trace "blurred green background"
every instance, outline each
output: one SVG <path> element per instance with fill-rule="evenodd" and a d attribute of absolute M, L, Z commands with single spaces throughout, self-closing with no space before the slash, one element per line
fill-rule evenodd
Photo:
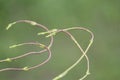
<path fill-rule="evenodd" d="M 120 46 L 120 11 L 120 0 L 9 0 L 0 0 L 0 59 L 4 59 L 8 57 L 12 57 L 31 51 L 37 51 L 40 49 L 34 46 L 27 47 L 29 46 L 14 48 L 16 49 L 9 49 L 8 47 L 11 45 L 23 42 L 32 41 L 38 41 L 46 43 L 50 40 L 46 40 L 43 36 L 37 36 L 36 34 L 39 32 L 44 31 L 36 27 L 33 27 L 27 24 L 22 24 L 24 23 L 14 25 L 14 27 L 8 31 L 4 30 L 8 24 L 17 20 L 26 19 L 35 21 L 42 24 L 46 26 L 50 29 L 57 28 L 65 28 L 77 26 L 81 26 L 85 27 L 89 29 L 94 33 L 95 37 L 94 42 L 88 53 L 87 53 L 90 59 L 90 69 L 91 75 L 90 75 L 84 80 L 120 80 Z M 75 62 L 80 56 L 81 54 L 75 44 L 68 38 L 63 34 L 61 33 L 54 37 L 55 38 L 54 43 L 51 49 L 52 49 L 52 59 L 46 64 L 34 70 L 26 72 L 22 71 L 9 71 L 1 72 L 0 75 L 0 80 L 52 80 L 52 78 L 56 76 L 62 72 Z M 47 55 L 47 53 L 46 53 L 39 55 L 31 56 L 18 60 L 14 61 L 11 63 L 3 62 L 5 63 L 0 63 L 0 68 L 13 67 L 18 67 L 31 66 L 36 64 L 46 59 Z M 81 63 L 80 63 L 63 78 L 60 80 L 77 80 L 85 74 L 86 66 L 86 61 L 84 58 Z M 84 50 L 88 43 L 88 34 L 86 34 L 86 32 L 77 31 L 73 31 L 72 33 L 81 44 L 83 46 Z"/>

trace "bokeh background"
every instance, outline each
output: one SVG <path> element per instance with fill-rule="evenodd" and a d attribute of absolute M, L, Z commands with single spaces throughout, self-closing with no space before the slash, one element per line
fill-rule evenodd
<path fill-rule="evenodd" d="M 120 80 L 120 46 L 120 0 L 0 0 L 0 59 L 4 59 L 9 57 L 13 57 L 30 51 L 38 51 L 39 49 L 38 47 L 34 46 L 28 46 L 20 47 L 13 49 L 9 49 L 9 46 L 15 44 L 23 42 L 35 41 L 39 41 L 46 44 L 48 43 L 49 39 L 46 39 L 42 36 L 35 35 L 39 32 L 44 31 L 39 28 L 30 25 L 21 23 L 22 24 L 17 24 L 11 29 L 7 31 L 5 29 L 8 24 L 14 21 L 24 19 L 32 20 L 42 24 L 46 26 L 50 29 L 57 28 L 66 28 L 70 27 L 79 26 L 85 27 L 89 29 L 94 33 L 95 37 L 94 42 L 88 53 L 87 53 L 90 59 L 90 69 L 91 75 L 90 75 L 84 80 Z M 61 34 L 57 34 L 54 38 L 55 38 L 54 43 L 51 49 L 52 51 L 52 59 L 46 64 L 34 70 L 25 72 L 23 71 L 10 71 L 0 72 L 0 80 L 52 80 L 52 78 L 56 76 L 62 72 L 75 62 L 80 56 L 82 54 L 73 42 L 67 37 L 64 34 L 60 33 Z M 18 60 L 14 61 L 10 63 L 8 62 L 0 63 L 0 68 L 13 67 L 18 67 L 31 66 L 41 62 L 46 59 L 47 55 L 47 53 L 46 53 L 39 55 L 31 56 Z M 84 58 L 81 63 L 80 63 L 63 78 L 60 80 L 77 80 L 85 74 L 86 66 L 86 61 Z M 83 47 L 85 49 L 87 45 L 89 40 L 88 38 L 88 34 L 85 33 L 87 32 L 77 31 L 72 31 L 73 34 Z"/>

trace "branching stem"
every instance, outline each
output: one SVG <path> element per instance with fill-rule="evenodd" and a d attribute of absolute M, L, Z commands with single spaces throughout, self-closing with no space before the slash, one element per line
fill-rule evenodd
<path fill-rule="evenodd" d="M 48 46 L 45 45 L 40 43 L 32 42 L 23 43 L 15 45 L 10 46 L 9 48 L 14 48 L 19 46 L 28 45 L 35 45 L 41 47 L 39 48 L 43 48 L 43 50 L 36 52 L 32 51 L 34 52 L 29 52 L 22 55 L 10 58 L 4 59 L 5 60 L 0 60 L 0 62 L 6 62 L 4 61 L 11 62 L 14 60 L 22 58 L 26 56 L 32 55 L 35 54 L 40 54 L 47 51 L 48 53 L 48 58 L 44 61 L 43 62 L 31 67 L 28 67 L 26 66 L 22 68 L 8 68 L 0 69 L 0 72 L 11 70 L 20 70 L 27 71 L 33 69 L 34 69 L 43 65 L 49 61 L 51 57 L 51 51 L 50 49 L 53 43 L 53 35 L 54 37 L 57 33 L 62 32 L 68 35 L 70 38 L 76 45 L 82 53 L 82 54 L 76 62 L 68 68 L 62 73 L 54 78 L 53 79 L 53 80 L 57 80 L 62 78 L 63 77 L 71 70 L 79 63 L 80 63 L 83 58 L 85 57 L 87 62 L 87 65 L 86 74 L 81 78 L 78 80 L 83 80 L 85 78 L 90 74 L 90 70 L 89 59 L 86 53 L 87 53 L 89 49 L 93 42 L 94 38 L 94 34 L 89 30 L 83 27 L 75 27 L 64 29 L 54 29 L 50 30 L 46 27 L 40 24 L 33 21 L 27 20 L 20 20 L 9 24 L 7 28 L 5 29 L 7 30 L 13 26 L 13 25 L 17 23 L 21 23 L 21 22 L 30 24 L 34 26 L 37 26 L 45 30 L 45 32 L 41 32 L 37 34 L 39 35 L 43 35 L 47 34 L 46 38 L 47 36 L 47 38 L 50 37 L 50 42 Z M 89 33 L 90 33 L 91 39 L 90 37 L 89 43 L 86 49 L 84 51 L 82 47 L 71 33 L 69 31 L 71 30 L 83 30 Z"/>

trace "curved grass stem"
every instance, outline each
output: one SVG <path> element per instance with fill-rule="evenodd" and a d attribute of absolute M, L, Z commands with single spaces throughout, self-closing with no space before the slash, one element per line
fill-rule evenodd
<path fill-rule="evenodd" d="M 86 54 L 90 47 L 93 41 L 94 36 L 92 32 L 89 30 L 85 28 L 79 27 L 72 27 L 74 28 L 69 28 L 61 30 L 59 30 L 59 32 L 63 32 L 67 34 L 67 36 L 68 34 L 71 39 L 72 41 L 73 39 L 73 41 L 77 46 L 83 54 L 81 57 L 80 55 L 80 58 L 71 66 L 62 73 L 53 79 L 53 80 L 57 80 L 63 77 L 71 70 L 79 63 L 81 62 L 81 61 L 84 57 L 85 55 L 85 57 L 87 61 L 87 67 L 86 74 L 81 78 L 79 79 L 82 80 L 87 77 L 90 73 L 89 68 L 89 59 L 87 55 Z M 67 31 L 72 30 L 74 29 L 84 30 L 90 33 L 91 37 L 90 41 L 85 51 L 83 50 L 81 46 L 77 41 L 72 34 Z"/>
<path fill-rule="evenodd" d="M 57 80 L 62 78 L 63 77 L 77 65 L 79 64 L 77 63 L 80 63 L 84 57 L 85 57 L 85 58 L 87 62 L 87 67 L 85 75 L 82 76 L 84 77 L 82 77 L 78 80 L 82 80 L 86 78 L 90 73 L 90 68 L 89 59 L 86 53 L 87 53 L 93 42 L 94 36 L 94 35 L 90 30 L 83 27 L 74 27 L 63 29 L 55 29 L 49 30 L 47 27 L 33 21 L 27 20 L 20 20 L 9 24 L 6 29 L 7 30 L 11 28 L 14 24 L 24 22 L 22 23 L 27 23 L 34 26 L 37 26 L 45 30 L 46 31 L 38 33 L 38 35 L 44 35 L 48 34 L 47 35 L 46 37 L 50 37 L 50 41 L 48 46 L 45 45 L 40 43 L 32 42 L 23 43 L 10 46 L 9 48 L 14 48 L 19 46 L 28 45 L 35 45 L 41 47 L 39 48 L 43 48 L 43 50 L 36 52 L 29 52 L 22 55 L 11 58 L 3 59 L 5 60 L 0 60 L 0 62 L 6 62 L 4 61 L 11 62 L 13 60 L 19 59 L 24 57 L 27 56 L 34 54 L 40 54 L 47 51 L 48 53 L 48 58 L 44 61 L 43 62 L 31 67 L 28 67 L 26 66 L 22 68 L 8 68 L 0 69 L 0 72 L 4 71 L 13 70 L 20 70 L 27 71 L 33 69 L 34 69 L 41 66 L 49 61 L 51 57 L 51 51 L 50 49 L 53 43 L 53 36 L 60 32 L 62 32 L 68 35 L 70 38 L 76 45 L 82 53 L 82 54 L 76 62 L 68 68 L 62 73 L 54 78 L 53 79 L 53 80 Z M 83 30 L 89 33 L 90 33 L 91 38 L 90 39 L 86 49 L 84 51 L 82 47 L 71 33 L 69 31 L 71 30 Z"/>

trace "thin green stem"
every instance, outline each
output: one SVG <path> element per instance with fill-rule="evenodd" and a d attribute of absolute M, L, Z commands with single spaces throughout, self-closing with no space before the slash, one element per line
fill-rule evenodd
<path fill-rule="evenodd" d="M 11 58 L 3 59 L 5 60 L 0 60 L 0 62 L 6 62 L 4 61 L 11 62 L 13 60 L 14 60 L 25 57 L 26 56 L 28 56 L 34 54 L 38 54 L 42 53 L 46 51 L 48 51 L 49 55 L 47 59 L 43 62 L 39 64 L 32 67 L 27 68 L 29 67 L 19 68 L 10 68 L 0 69 L 0 72 L 10 70 L 25 70 L 26 71 L 27 70 L 36 68 L 46 63 L 50 60 L 51 56 L 50 46 L 51 47 L 53 43 L 53 36 L 50 36 L 50 42 L 48 46 L 46 46 L 40 43 L 31 42 L 27 43 L 23 43 L 15 45 L 10 46 L 9 48 L 14 48 L 19 46 L 28 45 L 28 44 L 33 45 L 38 45 L 42 48 L 45 48 L 41 51 L 37 52 L 29 52 L 22 55 Z M 21 22 L 26 23 L 36 26 L 37 26 L 44 29 L 44 30 L 48 31 L 48 28 L 44 26 L 33 21 L 27 20 L 18 20 L 20 21 L 16 21 L 12 23 L 11 23 L 7 26 L 6 30 L 10 29 L 11 27 L 17 23 L 23 23 Z"/>
<path fill-rule="evenodd" d="M 34 54 L 38 54 L 42 53 L 46 51 L 48 51 L 48 55 L 49 54 L 47 59 L 41 63 L 39 64 L 28 68 L 27 66 L 22 68 L 8 68 L 0 69 L 0 72 L 4 71 L 13 70 L 22 70 L 26 71 L 29 70 L 34 69 L 41 66 L 49 61 L 51 57 L 51 53 L 50 49 L 46 46 L 42 44 L 38 43 L 23 43 L 13 46 L 16 47 L 24 45 L 29 45 L 27 44 L 32 45 L 39 45 L 41 48 L 41 45 L 43 49 L 43 45 L 45 49 L 41 51 L 37 52 L 29 52 L 19 56 L 11 58 L 8 58 L 4 60 L 0 60 L 0 62 L 6 61 L 10 61 L 14 60 L 25 57 L 26 56 L 28 56 Z"/>
<path fill-rule="evenodd" d="M 87 70 L 85 75 L 81 78 L 79 79 L 82 80 L 86 77 L 88 77 L 86 76 L 90 74 L 89 69 L 89 59 L 86 54 L 91 45 L 93 41 L 94 36 L 92 32 L 85 28 L 79 27 L 72 27 L 74 28 L 69 28 L 61 30 L 58 31 L 61 32 L 61 31 L 66 33 L 66 34 L 70 36 L 70 37 L 78 47 L 83 54 L 75 63 L 62 73 L 53 79 L 53 80 L 57 80 L 63 77 L 71 70 L 80 62 L 81 62 L 81 61 L 84 57 L 85 55 L 87 62 Z M 84 51 L 80 45 L 77 41 L 72 35 L 72 34 L 67 31 L 72 29 L 81 29 L 86 31 L 90 33 L 91 34 L 91 38 L 90 42 L 87 47 L 85 51 Z"/>
<path fill-rule="evenodd" d="M 19 46 L 28 45 L 35 45 L 40 47 L 44 49 L 42 51 L 34 52 L 29 52 L 22 55 L 10 58 L 4 59 L 5 60 L 0 60 L 0 62 L 6 62 L 4 61 L 11 62 L 13 60 L 19 59 L 24 57 L 27 56 L 34 54 L 40 54 L 47 51 L 48 53 L 48 58 L 44 61 L 43 62 L 31 67 L 28 67 L 26 66 L 22 68 L 8 68 L 0 69 L 0 72 L 4 71 L 13 70 L 20 70 L 27 71 L 33 69 L 34 69 L 41 66 L 49 61 L 51 57 L 51 51 L 50 49 L 53 43 L 53 36 L 60 32 L 62 32 L 68 35 L 70 38 L 76 45 L 80 50 L 82 53 L 82 54 L 76 62 L 68 68 L 62 73 L 54 78 L 53 79 L 53 80 L 57 80 L 62 78 L 63 77 L 70 71 L 79 63 L 80 63 L 83 58 L 85 57 L 87 61 L 87 66 L 86 73 L 82 78 L 78 79 L 81 80 L 85 79 L 90 73 L 90 69 L 89 71 L 90 66 L 89 63 L 89 59 L 86 53 L 87 53 L 89 49 L 93 42 L 94 36 L 94 35 L 90 30 L 83 27 L 75 27 L 64 29 L 55 29 L 49 30 L 47 27 L 33 21 L 27 20 L 20 20 L 9 24 L 6 29 L 7 30 L 13 26 L 13 25 L 17 23 L 21 23 L 21 22 L 30 24 L 34 26 L 37 26 L 45 30 L 45 32 L 41 32 L 37 34 L 39 35 L 43 35 L 47 34 L 46 38 L 47 37 L 50 37 L 50 42 L 48 46 L 45 45 L 40 43 L 32 42 L 23 43 L 15 45 L 10 46 L 9 48 L 14 48 Z M 83 30 L 89 33 L 90 33 L 91 37 L 90 41 L 86 49 L 84 51 L 82 47 L 71 33 L 69 31 L 71 30 Z"/>

